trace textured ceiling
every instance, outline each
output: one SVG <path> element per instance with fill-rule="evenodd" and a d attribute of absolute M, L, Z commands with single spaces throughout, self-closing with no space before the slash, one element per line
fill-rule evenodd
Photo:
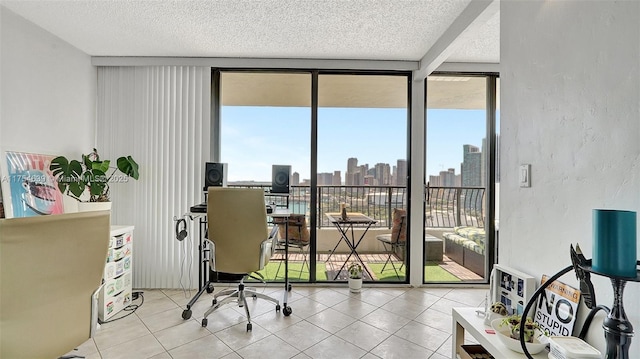
<path fill-rule="evenodd" d="M 1 4 L 92 56 L 153 56 L 344 59 L 387 60 L 420 60 L 472 0 L 209 0 L 181 1 L 99 0 L 30 1 L 0 0 Z M 466 36 L 463 43 L 453 43 L 458 47 L 447 61 L 499 63 L 499 16 L 495 15 L 475 32 Z"/>

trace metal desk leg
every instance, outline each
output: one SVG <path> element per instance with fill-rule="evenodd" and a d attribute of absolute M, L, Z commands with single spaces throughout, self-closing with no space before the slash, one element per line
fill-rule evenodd
<path fill-rule="evenodd" d="M 287 305 L 288 301 L 288 293 L 291 289 L 291 284 L 289 283 L 288 272 L 288 265 L 289 239 L 288 234 L 289 218 L 286 218 L 285 225 L 285 259 L 284 257 L 285 263 L 285 278 L 284 282 L 285 286 L 282 311 L 285 316 L 292 314 L 292 309 Z"/>
<path fill-rule="evenodd" d="M 208 264 L 210 250 L 207 245 L 203 240 L 206 229 L 206 223 L 201 217 L 199 224 L 200 224 L 199 233 L 200 237 L 198 251 L 199 249 L 199 257 L 201 261 L 199 265 L 199 290 L 196 294 L 188 303 L 182 313 L 182 318 L 185 320 L 190 319 L 192 315 L 192 306 L 196 303 L 199 298 L 205 291 L 211 294 L 214 290 L 213 282 L 211 280 L 212 274 Z"/>

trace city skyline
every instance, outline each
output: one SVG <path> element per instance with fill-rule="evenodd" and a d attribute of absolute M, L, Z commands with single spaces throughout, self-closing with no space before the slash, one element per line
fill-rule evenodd
<path fill-rule="evenodd" d="M 267 183 L 271 181 L 271 165 L 276 164 L 292 165 L 292 173 L 298 172 L 300 180 L 310 179 L 310 160 L 311 146 L 310 109 L 295 107 L 262 107 L 224 106 L 221 112 L 221 161 L 229 164 L 228 182 L 256 182 Z M 320 108 L 318 112 L 317 149 L 317 173 L 333 173 L 340 170 L 342 184 L 346 184 L 347 162 L 349 158 L 357 158 L 360 164 L 368 164 L 371 168 L 380 163 L 388 164 L 391 172 L 399 159 L 407 159 L 407 113 L 405 109 L 351 108 Z M 453 167 L 458 171 L 463 160 L 463 144 L 481 147 L 486 133 L 485 124 L 485 112 L 481 110 L 431 110 L 427 111 L 426 178 Z"/>

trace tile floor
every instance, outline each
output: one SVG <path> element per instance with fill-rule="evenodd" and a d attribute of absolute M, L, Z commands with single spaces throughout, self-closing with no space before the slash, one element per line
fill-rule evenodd
<path fill-rule="evenodd" d="M 211 314 L 206 328 L 201 326 L 202 315 L 212 302 L 213 294 L 203 294 L 193 308 L 192 318 L 183 321 L 182 314 L 186 304 L 196 291 L 184 292 L 180 290 L 143 290 L 144 302 L 134 313 L 120 320 L 102 324 L 96 335 L 69 354 L 82 355 L 89 359 L 133 358 L 137 359 L 194 358 L 292 358 L 341 359 L 345 358 L 386 359 L 399 358 L 406 359 L 419 358 L 442 359 L 451 357 L 452 307 L 463 306 L 483 306 L 486 289 L 454 288 L 364 288 L 360 294 L 351 294 L 346 287 L 294 286 L 288 301 L 293 313 L 288 317 L 276 312 L 271 302 L 248 299 L 254 329 L 247 333 L 244 310 L 231 303 Z M 263 286 L 257 289 L 282 300 L 283 287 Z M 227 288 L 230 284 L 218 284 L 215 291 Z M 141 303 L 140 298 L 132 303 Z"/>

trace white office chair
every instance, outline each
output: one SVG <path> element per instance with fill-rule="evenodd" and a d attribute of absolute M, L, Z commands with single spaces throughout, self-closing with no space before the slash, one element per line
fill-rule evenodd
<path fill-rule="evenodd" d="M 280 312 L 280 305 L 278 300 L 244 286 L 244 278 L 248 275 L 264 268 L 272 256 L 278 241 L 278 227 L 274 226 L 269 234 L 267 223 L 267 217 L 263 189 L 209 187 L 207 209 L 208 239 L 212 244 L 212 252 L 210 264 L 212 270 L 218 272 L 243 275 L 237 289 L 224 290 L 214 295 L 211 308 L 206 311 L 202 320 L 202 326 L 206 327 L 208 323 L 207 316 L 228 302 L 237 302 L 239 307 L 244 307 L 248 322 L 247 331 L 252 331 L 251 319 L 246 299 L 247 296 L 268 300 L 276 304 L 276 312 Z M 219 297 L 224 298 L 218 302 Z"/>

